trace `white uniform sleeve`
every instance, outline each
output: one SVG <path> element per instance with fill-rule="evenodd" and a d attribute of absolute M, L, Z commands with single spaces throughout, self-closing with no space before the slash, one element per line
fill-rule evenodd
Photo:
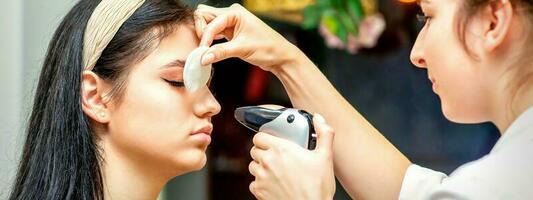
<path fill-rule="evenodd" d="M 408 169 L 404 178 L 399 199 L 402 200 L 476 200 L 480 199 L 487 200 L 502 200 L 527 199 L 495 185 L 490 181 L 487 180 L 489 175 L 481 175 L 475 172 L 483 171 L 474 167 L 464 166 L 456 171 L 449 177 L 442 173 L 418 166 L 419 165 L 411 165 Z"/>
<path fill-rule="evenodd" d="M 424 168 L 414 164 L 407 169 L 402 185 L 399 198 L 401 200 L 410 200 L 427 199 L 431 191 L 436 187 L 442 184 L 443 181 L 447 176 L 443 173 Z"/>

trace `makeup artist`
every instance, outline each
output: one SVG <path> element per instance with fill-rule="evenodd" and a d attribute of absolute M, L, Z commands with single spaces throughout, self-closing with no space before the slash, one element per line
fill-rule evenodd
<path fill-rule="evenodd" d="M 326 120 L 315 119 L 320 144 L 316 150 L 308 151 L 288 141 L 263 133 L 258 133 L 254 138 L 254 146 L 251 151 L 253 160 L 249 169 L 256 179 L 250 185 L 251 192 L 259 199 L 332 199 L 335 189 L 333 173 L 353 199 L 533 199 L 533 97 L 533 30 L 533 0 L 422 0 L 420 4 L 426 21 L 412 50 L 410 59 L 415 66 L 426 69 L 436 92 L 441 100 L 443 114 L 451 121 L 463 123 L 493 122 L 503 134 L 489 154 L 480 159 L 463 165 L 449 176 L 442 173 L 413 164 L 345 100 L 312 62 L 297 48 L 240 5 L 223 8 L 217 8 L 201 5 L 195 13 L 195 26 L 202 45 L 210 46 L 214 39 L 226 38 L 228 42 L 212 45 L 203 58 L 204 65 L 232 57 L 237 57 L 274 74 L 283 83 L 294 107 L 323 115 Z"/>

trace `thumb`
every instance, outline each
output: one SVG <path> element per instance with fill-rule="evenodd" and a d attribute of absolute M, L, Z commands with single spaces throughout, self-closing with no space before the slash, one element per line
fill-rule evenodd
<path fill-rule="evenodd" d="M 332 149 L 334 138 L 334 130 L 327 124 L 326 123 L 324 118 L 319 114 L 314 114 L 313 117 L 313 122 L 315 130 L 317 134 L 317 145 L 315 150 L 330 154 L 332 153 Z"/>
<path fill-rule="evenodd" d="M 244 48 L 240 48 L 238 47 L 243 45 L 239 45 L 237 41 L 229 41 L 227 42 L 221 43 L 211 46 L 202 57 L 201 61 L 202 65 L 206 65 L 226 59 L 234 57 L 239 57 L 239 58 L 246 54 Z"/>

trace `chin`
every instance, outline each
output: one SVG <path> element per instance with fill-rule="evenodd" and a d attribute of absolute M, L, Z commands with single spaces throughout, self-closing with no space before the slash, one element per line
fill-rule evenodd
<path fill-rule="evenodd" d="M 486 122 L 486 120 L 482 120 L 476 113 L 472 108 L 460 108 L 449 106 L 443 103 L 442 102 L 441 108 L 445 118 L 452 122 L 456 123 L 465 124 L 473 124 Z"/>
<path fill-rule="evenodd" d="M 201 170 L 206 164 L 207 160 L 207 156 L 205 152 L 205 151 L 198 150 L 194 150 L 183 154 L 176 155 L 174 164 L 175 168 L 176 169 L 180 169 L 180 174 L 188 173 L 189 172 Z"/>
<path fill-rule="evenodd" d="M 198 159 L 198 161 L 192 164 L 195 164 L 192 167 L 192 171 L 198 171 L 202 169 L 203 169 L 206 164 L 207 160 L 207 156 L 204 154 L 201 159 Z"/>

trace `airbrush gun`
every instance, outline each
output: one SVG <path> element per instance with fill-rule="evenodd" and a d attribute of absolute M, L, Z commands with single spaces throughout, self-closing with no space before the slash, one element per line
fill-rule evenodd
<path fill-rule="evenodd" d="M 272 105 L 265 105 L 263 106 L 254 106 L 240 107 L 236 109 L 234 115 L 237 121 L 246 127 L 256 132 L 265 132 L 278 137 L 290 140 L 307 149 L 312 150 L 316 148 L 316 133 L 314 129 L 312 120 L 313 116 L 306 111 L 278 106 Z"/>

